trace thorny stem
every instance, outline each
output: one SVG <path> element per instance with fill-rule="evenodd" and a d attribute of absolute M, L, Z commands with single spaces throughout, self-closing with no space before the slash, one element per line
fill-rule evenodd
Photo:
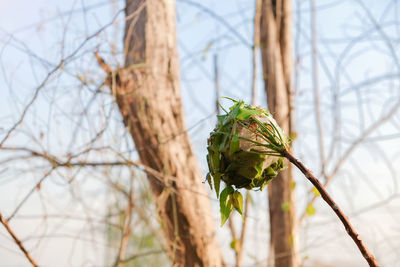
<path fill-rule="evenodd" d="M 378 263 L 374 257 L 369 251 L 361 239 L 361 238 L 352 225 L 347 217 L 334 201 L 326 190 L 316 177 L 297 159 L 288 151 L 286 150 L 282 152 L 281 151 L 281 155 L 288 159 L 292 163 L 301 171 L 310 182 L 314 185 L 321 195 L 321 196 L 325 201 L 333 210 L 339 218 L 343 224 L 347 232 L 356 244 L 360 251 L 363 256 L 371 267 L 379 267 Z"/>
<path fill-rule="evenodd" d="M 15 242 L 23 253 L 25 254 L 25 256 L 34 267 L 38 267 L 39 266 L 31 256 L 27 250 L 25 248 L 22 243 L 18 238 L 10 227 L 7 220 L 2 216 L 1 211 L 0 214 L 0 221 L 14 240 Z"/>

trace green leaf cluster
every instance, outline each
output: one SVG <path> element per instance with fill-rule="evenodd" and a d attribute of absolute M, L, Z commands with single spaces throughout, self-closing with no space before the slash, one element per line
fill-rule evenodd
<path fill-rule="evenodd" d="M 258 190 L 262 190 L 268 183 L 272 179 L 284 168 L 281 154 L 287 147 L 290 140 L 286 136 L 266 109 L 251 105 L 247 105 L 242 101 L 231 100 L 235 103 L 230 107 L 229 112 L 224 109 L 226 114 L 217 116 L 218 120 L 216 127 L 210 134 L 207 144 L 207 159 L 209 170 L 207 180 L 211 188 L 214 188 L 217 196 L 220 200 L 220 209 L 222 226 L 226 221 L 234 207 L 241 215 L 243 212 L 243 198 L 238 189 L 242 188 Z M 222 180 L 226 186 L 224 190 L 219 194 L 221 181 Z"/>

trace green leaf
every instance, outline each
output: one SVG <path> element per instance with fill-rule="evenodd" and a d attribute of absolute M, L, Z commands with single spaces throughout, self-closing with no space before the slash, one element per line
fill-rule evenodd
<path fill-rule="evenodd" d="M 239 111 L 238 115 L 236 117 L 237 119 L 242 120 L 246 120 L 255 115 L 259 115 L 263 113 L 262 112 L 261 110 L 245 108 L 241 108 Z"/>
<path fill-rule="evenodd" d="M 213 190 L 211 179 L 211 175 L 209 172 L 206 177 L 206 178 L 211 190 Z"/>
<path fill-rule="evenodd" d="M 240 100 L 241 101 L 236 102 L 230 109 L 231 110 L 228 115 L 231 119 L 236 119 L 241 109 L 241 108 L 244 104 L 244 102 Z"/>
<path fill-rule="evenodd" d="M 235 250 L 236 250 L 236 239 L 233 239 L 230 244 L 230 247 Z"/>
<path fill-rule="evenodd" d="M 261 177 L 264 170 L 263 169 L 263 161 L 260 161 L 258 165 L 257 163 L 254 167 L 255 171 L 256 171 L 256 175 L 253 177 L 257 179 L 257 178 Z"/>
<path fill-rule="evenodd" d="M 221 226 L 223 226 L 229 217 L 230 214 L 233 208 L 232 193 L 233 195 L 234 189 L 230 186 L 228 186 L 221 192 L 220 197 L 220 204 L 221 222 Z"/>
<path fill-rule="evenodd" d="M 283 204 L 282 202 L 281 209 L 285 212 L 287 212 L 288 211 L 290 207 L 290 203 L 288 202 L 284 202 Z"/>
<path fill-rule="evenodd" d="M 233 194 L 233 205 L 236 210 L 242 215 L 242 219 L 243 217 L 243 198 L 242 194 L 238 191 L 235 191 Z"/>
<path fill-rule="evenodd" d="M 218 149 L 220 152 L 226 152 L 228 147 L 228 143 L 229 137 L 228 135 L 224 134 L 220 143 Z"/>
<path fill-rule="evenodd" d="M 210 149 L 208 148 L 207 147 L 208 153 L 206 156 L 206 158 L 208 166 L 210 172 L 214 172 L 212 164 L 210 158 Z"/>
<path fill-rule="evenodd" d="M 284 165 L 284 161 L 283 157 L 279 157 L 278 160 L 278 167 L 281 169 L 286 169 L 286 167 Z"/>
<path fill-rule="evenodd" d="M 218 171 L 218 173 L 215 173 L 213 177 L 214 185 L 214 186 L 216 193 L 217 198 L 218 200 L 220 188 L 221 175 Z"/>
<path fill-rule="evenodd" d="M 217 115 L 218 124 L 221 126 L 223 125 L 224 118 L 228 115 Z"/>
<path fill-rule="evenodd" d="M 239 136 L 235 134 L 236 135 L 233 135 L 231 140 L 230 147 L 230 152 L 229 150 L 230 155 L 231 155 L 236 152 L 240 150 L 240 141 Z"/>
<path fill-rule="evenodd" d="M 313 205 L 309 204 L 310 205 L 307 205 L 306 211 L 307 215 L 311 216 L 315 214 L 316 211 Z"/>
<path fill-rule="evenodd" d="M 217 172 L 219 171 L 220 163 L 220 153 L 218 152 L 212 152 L 210 153 L 212 158 L 211 159 L 212 170 L 213 172 Z"/>
<path fill-rule="evenodd" d="M 271 177 L 275 177 L 277 175 L 273 167 L 268 167 L 265 171 L 267 176 Z"/>

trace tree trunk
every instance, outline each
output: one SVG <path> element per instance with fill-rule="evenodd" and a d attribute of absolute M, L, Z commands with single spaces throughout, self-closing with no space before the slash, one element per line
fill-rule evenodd
<path fill-rule="evenodd" d="M 126 0 L 126 21 L 124 41 L 124 49 L 125 64 L 124 68 L 119 70 L 114 79 L 114 93 L 125 124 L 134 140 L 141 162 L 163 175 L 148 174 L 153 194 L 156 201 L 158 212 L 158 217 L 168 245 L 168 252 L 174 266 L 223 266 L 221 253 L 217 243 L 214 222 L 211 212 L 209 200 L 202 183 L 202 177 L 187 134 L 181 100 L 179 78 L 179 68 L 176 43 L 175 14 L 175 2 L 171 0 Z"/>
<path fill-rule="evenodd" d="M 292 121 L 291 110 L 292 106 L 291 91 L 292 61 L 292 47 L 291 24 L 292 17 L 291 12 L 291 0 L 262 0 L 262 15 L 260 25 L 260 37 L 265 90 L 267 95 L 269 109 L 278 123 L 287 134 L 291 135 L 292 129 Z M 270 257 L 273 266 L 280 267 L 294 267 L 299 265 L 297 257 L 297 237 L 295 229 L 295 214 L 294 195 L 292 181 L 291 168 L 280 173 L 277 178 L 273 179 L 268 188 L 270 223 Z"/>

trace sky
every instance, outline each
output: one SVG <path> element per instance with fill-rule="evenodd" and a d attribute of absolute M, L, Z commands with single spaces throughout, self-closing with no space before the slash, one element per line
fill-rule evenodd
<path fill-rule="evenodd" d="M 105 95 L 90 101 L 91 91 L 80 90 L 83 79 L 94 91 L 102 78 L 91 52 L 98 50 L 106 60 L 115 67 L 122 65 L 122 12 L 102 34 L 84 42 L 101 27 L 108 24 L 123 6 L 123 1 L 51 1 L 1 0 L 0 21 L 0 129 L 7 129 L 19 115 L 37 87 L 60 60 L 72 54 L 60 73 L 50 77 L 18 133 L 10 141 L 11 145 L 45 148 L 52 153 L 63 155 L 81 150 L 84 145 L 106 122 L 104 117 L 110 116 L 110 127 L 99 145 L 107 143 L 116 149 L 123 149 L 129 157 L 136 158 L 136 153 L 130 153 L 132 142 L 119 142 L 130 139 L 119 129 L 112 101 Z M 318 6 L 317 21 L 319 63 L 318 68 L 326 152 L 329 156 L 328 170 L 332 170 L 336 161 L 357 138 L 383 115 L 387 114 L 399 98 L 399 68 L 397 59 L 400 33 L 397 16 L 400 9 L 398 1 L 316 1 Z M 205 139 L 214 126 L 215 92 L 213 65 L 216 54 L 220 78 L 221 95 L 250 101 L 253 2 L 244 0 L 194 1 L 177 1 L 177 25 L 183 99 L 189 133 L 203 172 L 206 173 L 205 152 Z M 345 210 L 352 214 L 398 193 L 397 183 L 399 176 L 399 133 L 400 117 L 397 111 L 393 120 L 379 127 L 350 158 L 329 188 Z M 298 140 L 294 142 L 295 152 L 316 174 L 320 173 L 313 100 L 310 37 L 310 12 L 309 1 L 297 1 L 295 7 L 294 48 L 299 61 L 295 109 Z M 105 247 L 93 249 L 83 241 L 65 237 L 65 233 L 80 230 L 80 221 L 63 220 L 49 222 L 43 227 L 39 218 L 34 229 L 22 216 L 11 224 L 22 237 L 54 232 L 54 236 L 39 243 L 34 238 L 27 243 L 35 249 L 33 254 L 46 266 L 53 266 L 61 261 L 67 266 L 88 266 L 95 263 L 100 264 Z M 308 262 L 332 263 L 339 252 L 345 262 L 355 266 L 364 266 L 363 260 L 328 208 L 320 201 L 316 203 L 317 214 L 305 222 L 300 232 L 302 254 Z M 66 194 L 69 183 L 56 175 L 45 184 L 40 194 L 34 194 L 21 210 L 22 215 L 64 212 L 71 214 L 80 214 L 86 209 L 75 200 L 81 196 L 88 196 L 85 201 L 95 211 L 101 210 L 106 192 L 104 185 L 89 171 L 77 174 L 78 185 L 85 185 L 82 193 Z M 386 204 L 357 216 L 350 217 L 373 250 L 386 266 L 393 266 L 400 261 L 398 256 L 400 230 L 397 225 L 399 200 L 394 198 Z M 0 169 L 0 210 L 6 214 L 11 211 L 42 175 L 43 169 L 32 170 L 27 167 L 7 165 L 7 169 Z M 253 194 L 259 204 L 250 221 L 250 226 L 256 230 L 249 234 L 249 247 L 256 247 L 267 239 L 268 228 L 266 211 L 265 194 Z M 27 263 L 10 241 L 6 232 L 0 229 L 0 257 L 6 266 L 20 266 Z M 306 203 L 309 185 L 295 172 L 298 213 L 302 212 Z M 234 255 L 229 248 L 228 228 L 224 227 L 219 233 L 220 241 L 228 258 Z M 260 69 L 258 69 L 257 104 L 265 106 Z M 341 129 L 335 133 L 334 114 L 340 117 Z M 332 109 L 335 92 L 340 104 L 339 109 Z M 213 207 L 215 217 L 218 222 L 218 208 L 214 200 Z M 252 255 L 249 251 L 246 261 L 251 262 L 250 255 L 262 261 L 262 256 Z M 81 112 L 87 107 L 85 119 L 79 119 Z M 341 139 L 333 148 L 330 143 L 335 138 Z M 54 205 L 43 207 L 43 198 Z M 74 55 L 75 49 L 83 44 L 82 48 Z M 90 154 L 87 158 L 96 158 L 98 154 Z M 0 158 L 6 158 L 10 154 L 0 154 Z M 327 250 L 338 253 L 323 253 Z"/>

